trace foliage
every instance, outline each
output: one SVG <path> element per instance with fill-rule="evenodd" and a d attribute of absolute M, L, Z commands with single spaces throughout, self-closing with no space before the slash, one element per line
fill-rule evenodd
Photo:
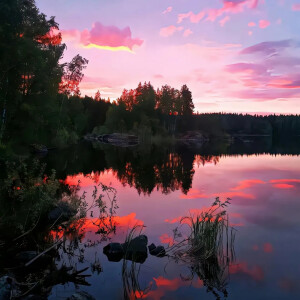
<path fill-rule="evenodd" d="M 174 240 L 181 239 L 167 250 L 168 255 L 176 261 L 181 262 L 188 265 L 191 271 L 191 276 L 183 279 L 186 280 L 192 280 L 196 274 L 207 288 L 207 291 L 213 293 L 216 299 L 221 299 L 220 292 L 226 298 L 228 294 L 227 290 L 227 286 L 229 278 L 229 265 L 233 263 L 235 259 L 234 245 L 235 235 L 234 229 L 229 226 L 228 216 L 225 209 L 230 202 L 229 197 L 225 202 L 221 202 L 218 196 L 213 204 L 208 210 L 204 211 L 199 214 L 182 218 L 181 223 L 188 224 L 190 230 L 187 238 L 182 239 L 182 235 L 177 227 L 174 231 Z"/>
<path fill-rule="evenodd" d="M 40 164 L 36 159 L 30 163 L 26 162 L 5 162 L 2 166 L 2 175 L 0 181 L 0 201 L 1 211 L 0 222 L 1 234 L 16 236 L 21 234 L 33 228 L 42 220 L 44 215 L 60 200 L 60 194 L 62 190 L 61 184 L 55 177 L 55 171 L 52 171 L 51 175 L 47 176 L 44 175 L 46 165 Z M 5 229 L 9 223 L 10 225 L 9 230 Z"/>

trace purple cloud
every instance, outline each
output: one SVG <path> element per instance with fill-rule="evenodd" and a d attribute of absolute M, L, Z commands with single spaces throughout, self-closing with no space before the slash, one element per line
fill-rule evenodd
<path fill-rule="evenodd" d="M 294 45 L 293 40 L 289 39 L 288 40 L 274 41 L 263 42 L 249 47 L 244 49 L 239 53 L 244 54 L 263 53 L 268 55 L 272 54 L 276 54 L 280 48 L 281 49 L 288 48 L 293 46 Z"/>

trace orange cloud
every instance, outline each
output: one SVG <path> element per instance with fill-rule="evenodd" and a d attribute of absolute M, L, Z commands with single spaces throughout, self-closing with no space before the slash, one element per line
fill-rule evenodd
<path fill-rule="evenodd" d="M 290 189 L 295 187 L 295 185 L 289 183 L 300 183 L 300 179 L 276 179 L 274 180 L 270 180 L 270 182 L 273 186 L 274 187 L 280 189 Z"/>
<path fill-rule="evenodd" d="M 277 179 L 273 180 L 270 180 L 270 183 L 283 183 L 287 182 L 292 183 L 300 183 L 300 179 Z"/>
<path fill-rule="evenodd" d="M 256 23 L 254 22 L 249 22 L 248 25 L 250 27 L 255 27 L 256 25 Z"/>
<path fill-rule="evenodd" d="M 171 247 L 174 243 L 174 239 L 167 234 L 162 234 L 160 237 L 160 239 L 161 243 L 170 245 Z"/>
<path fill-rule="evenodd" d="M 251 179 L 249 180 L 245 180 L 240 182 L 239 185 L 233 188 L 230 189 L 234 191 L 241 190 L 252 187 L 258 184 L 265 184 L 265 182 L 261 180 L 255 179 Z"/>
<path fill-rule="evenodd" d="M 280 183 L 276 184 L 273 184 L 273 187 L 280 189 L 290 189 L 295 187 L 294 185 L 283 183 L 280 184 Z"/>
<path fill-rule="evenodd" d="M 163 299 L 166 293 L 170 291 L 175 291 L 184 286 L 190 286 L 191 282 L 189 281 L 185 281 L 180 278 L 168 279 L 161 276 L 157 278 L 153 278 L 157 287 L 157 289 L 156 290 L 152 290 L 148 293 L 146 294 L 144 298 L 145 298 L 153 300 L 158 300 Z M 192 282 L 192 286 L 195 288 L 199 288 L 203 287 L 203 283 L 201 280 L 197 279 Z"/>

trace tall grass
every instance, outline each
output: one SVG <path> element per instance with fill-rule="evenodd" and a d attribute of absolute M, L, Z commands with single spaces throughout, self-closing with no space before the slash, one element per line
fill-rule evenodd
<path fill-rule="evenodd" d="M 217 299 L 221 299 L 221 293 L 227 298 L 227 292 L 226 288 L 229 280 L 229 266 L 235 259 L 234 245 L 235 235 L 235 230 L 229 226 L 228 214 L 225 209 L 230 202 L 229 197 L 223 204 L 218 197 L 209 209 L 197 215 L 190 215 L 181 219 L 181 224 L 187 224 L 189 227 L 189 233 L 186 239 L 184 239 L 168 249 L 167 250 L 168 255 L 177 261 L 181 261 L 189 267 L 191 271 L 191 276 L 187 279 L 192 279 L 196 276 L 203 281 L 204 286 L 206 286 L 208 291 L 213 293 Z"/>

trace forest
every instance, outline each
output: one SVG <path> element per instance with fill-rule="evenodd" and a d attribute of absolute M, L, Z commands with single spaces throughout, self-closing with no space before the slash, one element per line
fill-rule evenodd
<path fill-rule="evenodd" d="M 285 137 L 291 137 L 300 135 L 300 117 L 296 115 L 274 115 L 266 116 L 220 113 L 196 113 L 191 91 L 184 83 L 180 89 L 176 89 L 168 85 L 155 89 L 150 82 L 139 83 L 137 88 L 123 91 L 119 98 L 114 101 L 102 99 L 99 91 L 94 97 L 82 96 L 79 87 L 84 75 L 84 71 L 89 61 L 78 54 L 70 62 L 61 63 L 67 46 L 63 43 L 59 27 L 54 17 L 49 18 L 38 10 L 34 0 L 3 0 L 0 4 L 0 98 L 0 149 L 27 146 L 34 143 L 47 145 L 49 147 L 62 147 L 76 143 L 86 134 L 91 133 L 97 134 L 119 132 L 136 134 L 143 140 L 150 136 L 159 136 L 173 138 L 192 131 L 200 133 L 210 138 L 215 138 L 234 135 L 267 135 L 278 138 Z"/>

